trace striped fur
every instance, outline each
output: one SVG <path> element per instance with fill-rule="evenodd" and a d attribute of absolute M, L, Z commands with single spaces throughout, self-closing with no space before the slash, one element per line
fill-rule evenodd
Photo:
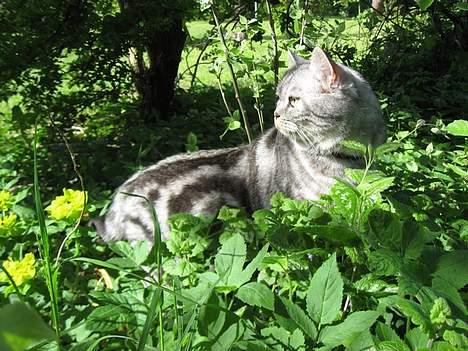
<path fill-rule="evenodd" d="M 385 127 L 378 102 L 367 82 L 355 71 L 345 66 L 334 63 L 317 47 L 309 61 L 290 54 L 290 67 L 277 89 L 278 100 L 275 112 L 275 126 L 249 145 L 233 148 L 198 152 L 170 157 L 135 174 L 120 187 L 106 216 L 93 222 L 104 240 L 152 240 L 152 220 L 147 204 L 141 197 L 130 196 L 123 193 L 131 193 L 145 197 L 153 203 L 158 215 L 164 240 L 170 232 L 166 221 L 170 215 L 181 212 L 210 215 L 215 213 L 224 205 L 243 207 L 250 211 L 269 206 L 270 197 L 277 192 L 282 192 L 290 197 L 301 199 L 316 199 L 329 190 L 334 181 L 334 177 L 343 175 L 344 168 L 360 166 L 360 161 L 344 154 L 340 148 L 340 143 L 347 138 L 375 145 L 381 144 L 385 139 Z"/>

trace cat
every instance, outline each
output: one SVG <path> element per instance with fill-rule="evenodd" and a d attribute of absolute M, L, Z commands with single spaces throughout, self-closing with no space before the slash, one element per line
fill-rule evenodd
<path fill-rule="evenodd" d="M 379 103 L 370 86 L 358 72 L 331 59 L 317 46 L 308 61 L 289 51 L 289 67 L 277 88 L 277 102 L 274 114 L 274 127 L 248 145 L 172 156 L 136 173 L 119 188 L 105 217 L 94 220 L 93 225 L 104 240 L 152 240 L 153 224 L 150 210 L 144 197 L 152 203 L 157 213 L 163 240 L 168 239 L 169 231 L 167 220 L 171 214 L 185 212 L 198 215 L 214 215 L 222 206 L 243 207 L 249 212 L 268 207 L 273 194 L 280 192 L 291 198 L 315 200 L 330 189 L 334 182 L 334 177 L 343 177 L 345 168 L 362 166 L 362 160 L 341 148 L 341 142 L 348 139 L 375 146 L 382 144 L 386 138 L 386 129 Z"/>

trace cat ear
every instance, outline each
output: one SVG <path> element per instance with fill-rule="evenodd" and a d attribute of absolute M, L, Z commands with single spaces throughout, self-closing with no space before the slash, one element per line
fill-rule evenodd
<path fill-rule="evenodd" d="M 307 61 L 307 60 L 299 56 L 290 50 L 288 50 L 288 60 L 289 64 L 288 68 L 292 68 L 297 66 L 300 64 L 306 63 Z"/>
<path fill-rule="evenodd" d="M 322 81 L 322 84 L 325 91 L 329 91 L 333 88 L 337 87 L 342 80 L 345 73 L 344 72 L 341 67 L 328 57 L 324 51 L 320 48 L 316 47 L 313 51 L 310 61 L 310 65 L 312 70 L 317 73 Z"/>

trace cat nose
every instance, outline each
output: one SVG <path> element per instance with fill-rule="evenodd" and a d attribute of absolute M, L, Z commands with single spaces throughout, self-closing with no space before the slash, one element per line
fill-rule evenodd
<path fill-rule="evenodd" d="M 276 111 L 274 111 L 274 118 L 276 119 L 280 117 L 280 114 Z"/>

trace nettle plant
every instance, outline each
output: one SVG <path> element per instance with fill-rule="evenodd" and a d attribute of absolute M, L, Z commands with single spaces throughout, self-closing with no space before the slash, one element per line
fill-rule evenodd
<path fill-rule="evenodd" d="M 33 310 L 17 302 L 0 310 L 0 322 L 20 315 L 29 319 L 38 333 L 28 334 L 22 328 L 4 327 L 29 346 L 32 340 L 45 339 L 41 349 L 50 349 L 57 340 L 78 349 L 233 350 L 447 350 L 464 350 L 468 348 L 466 296 L 468 253 L 466 249 L 466 220 L 454 217 L 443 225 L 422 215 L 430 210 L 399 201 L 397 176 L 389 176 L 373 168 L 374 163 L 384 167 L 392 159 L 396 170 L 400 168 L 399 158 L 418 151 L 416 129 L 422 127 L 421 123 L 404 137 L 374 149 L 355 143 L 346 143 L 346 147 L 362 154 L 366 164 L 364 170 L 347 170 L 347 180 L 338 180 L 330 193 L 317 201 L 292 200 L 279 193 L 272 198 L 271 208 L 259 210 L 249 217 L 242 209 L 223 208 L 215 218 L 200 218 L 181 213 L 169 219 L 173 233 L 167 242 L 159 242 L 157 226 L 155 244 L 119 242 L 109 244 L 106 249 L 95 244 L 96 251 L 85 250 L 80 243 L 94 233 L 80 228 L 63 250 L 64 259 L 52 267 L 56 274 L 58 325 L 67 327 L 54 335 Z M 6 260 L 2 265 L 15 280 L 23 272 L 21 285 L 16 295 L 38 307 L 47 296 L 34 282 L 46 274 L 47 261 L 25 254 L 24 261 Z M 67 190 L 47 207 L 46 228 L 71 234 L 74 222 L 66 219 L 82 215 L 86 193 Z M 445 137 L 453 136 L 454 152 L 448 156 L 440 155 L 439 163 L 455 157 L 454 165 L 462 169 L 457 151 L 466 148 L 467 123 L 458 121 L 438 128 Z M 11 207 L 11 196 L 3 195 L 3 207 L 7 212 Z M 71 266 L 81 272 L 70 279 L 67 273 Z M 71 305 L 84 313 L 68 314 Z M 0 330 L 0 344 L 8 341 Z M 461 176 L 450 168 L 450 177 Z M 88 204 L 85 210 L 90 211 L 97 206 Z M 4 294 L 9 283 L 1 284 Z M 440 145 L 433 140 L 435 151 Z"/>
<path fill-rule="evenodd" d="M 166 349 L 215 350 L 304 350 L 309 349 L 330 350 L 338 348 L 353 350 L 373 349 L 384 350 L 460 350 L 467 347 L 467 312 L 462 288 L 468 283 L 466 250 L 459 249 L 447 251 L 438 242 L 442 233 L 429 228 L 414 217 L 410 208 L 400 212 L 397 201 L 384 195 L 394 185 L 395 179 L 371 168 L 372 164 L 402 146 L 396 143 L 384 145 L 374 150 L 359 144 L 347 143 L 347 147 L 362 153 L 366 161 L 365 170 L 347 170 L 348 181 L 338 181 L 329 195 L 316 202 L 293 200 L 278 194 L 273 197 L 270 209 L 257 210 L 251 218 L 239 209 L 223 208 L 215 221 L 184 215 L 175 216 L 170 220 L 174 236 L 160 247 L 164 271 L 162 279 L 163 298 L 157 301 L 165 317 L 157 326 Z M 87 318 L 86 327 L 90 333 L 126 329 L 137 338 L 143 333 L 145 316 L 149 313 L 151 292 L 154 288 L 154 258 L 149 247 L 119 242 L 118 256 L 105 262 L 91 261 L 117 273 L 115 292 L 92 293 L 93 301 L 99 305 Z M 217 240 L 222 245 L 216 250 Z"/>

